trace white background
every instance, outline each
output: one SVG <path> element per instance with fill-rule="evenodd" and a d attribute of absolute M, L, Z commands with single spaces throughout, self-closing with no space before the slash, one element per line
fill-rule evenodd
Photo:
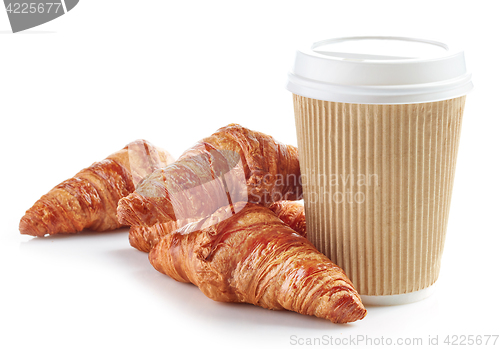
<path fill-rule="evenodd" d="M 440 344 L 449 335 L 500 335 L 498 294 L 499 238 L 499 72 L 498 19 L 495 1 L 214 1 L 168 1 L 82 0 L 70 13 L 54 21 L 19 34 L 11 34 L 6 12 L 0 9 L 0 86 L 1 148 L 0 313 L 0 348 L 84 348 L 269 347 L 278 348 L 291 346 L 291 336 L 344 338 L 360 335 L 376 338 L 424 338 L 439 336 Z M 475 89 L 467 98 L 447 239 L 437 290 L 432 297 L 419 303 L 389 307 L 369 307 L 366 319 L 350 325 L 335 325 L 328 321 L 284 311 L 275 312 L 248 305 L 220 304 L 205 297 L 195 286 L 178 283 L 153 270 L 145 254 L 130 248 L 126 229 L 109 233 L 85 233 L 68 237 L 32 238 L 18 235 L 18 223 L 25 210 L 55 185 L 134 140 L 142 137 L 178 156 L 195 142 L 232 121 L 272 135 L 282 142 L 296 144 L 292 97 L 284 87 L 296 46 L 305 40 L 354 35 L 385 35 L 451 39 L 465 48 L 468 67 L 472 72 Z"/>

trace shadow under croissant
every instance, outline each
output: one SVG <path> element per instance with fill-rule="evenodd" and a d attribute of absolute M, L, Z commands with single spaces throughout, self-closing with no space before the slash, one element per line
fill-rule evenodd
<path fill-rule="evenodd" d="M 111 258 L 108 254 L 110 250 L 116 248 L 119 244 L 128 245 L 128 227 L 112 230 L 114 231 L 99 232 L 84 230 L 78 233 L 49 235 L 42 237 L 23 236 L 23 241 L 19 245 L 19 251 L 38 258 L 52 257 L 57 258 L 65 264 L 78 263 L 104 263 Z"/>
<path fill-rule="evenodd" d="M 226 303 L 213 301 L 205 296 L 196 286 L 176 281 L 165 275 L 158 273 L 149 262 L 147 254 L 129 247 L 113 249 L 108 246 L 116 246 L 117 240 L 123 240 L 128 246 L 128 226 L 116 230 L 105 232 L 95 232 L 87 230 L 73 234 L 59 234 L 42 237 L 33 238 L 20 244 L 20 249 L 24 251 L 45 253 L 56 244 L 66 244 L 77 247 L 73 249 L 66 249 L 62 252 L 59 245 L 56 250 L 66 256 L 86 260 L 95 256 L 96 250 L 89 251 L 85 249 L 76 254 L 75 253 L 79 246 L 78 241 L 96 241 L 95 246 L 105 250 L 105 254 L 98 252 L 102 258 L 118 260 L 118 264 L 144 287 L 145 293 L 151 291 L 156 299 L 164 304 L 159 304 L 159 308 L 164 307 L 164 312 L 166 316 L 170 311 L 171 300 L 180 305 L 176 311 L 184 311 L 199 319 L 235 322 L 270 327 L 313 328 L 315 329 L 344 330 L 354 324 L 332 324 L 330 321 L 312 316 L 308 316 L 285 310 L 271 310 L 244 303 Z M 102 239 L 109 240 L 105 247 L 98 241 Z M 127 306 L 140 306 L 140 302 L 133 305 L 132 301 Z M 136 295 L 132 295 L 131 299 L 141 299 Z"/>
<path fill-rule="evenodd" d="M 343 331 L 355 324 L 333 324 L 328 320 L 284 310 L 271 310 L 244 303 L 227 303 L 214 301 L 205 296 L 198 288 L 192 284 L 178 282 L 165 275 L 159 273 L 150 265 L 147 254 L 133 249 L 121 249 L 112 251 L 113 255 L 129 264 L 134 265 L 135 269 L 131 274 L 139 280 L 140 284 L 153 292 L 157 299 L 174 299 L 179 305 L 176 311 L 183 311 L 188 312 L 198 319 L 203 318 L 207 321 L 212 320 L 233 322 L 271 327 L 308 328 Z M 169 303 L 165 303 L 165 315 L 170 310 Z"/>
<path fill-rule="evenodd" d="M 28 243 L 33 245 L 46 243 L 47 241 L 52 240 L 56 241 L 59 240 L 65 240 L 69 238 L 71 240 L 77 240 L 80 238 L 86 239 L 94 237 L 104 237 L 112 235 L 127 234 L 128 236 L 129 227 L 124 227 L 116 229 L 107 231 L 98 232 L 87 229 L 85 229 L 82 231 L 74 233 L 62 233 L 51 235 L 46 235 L 42 237 L 39 236 L 37 237 L 26 235 L 23 236 L 30 238 L 29 240 L 22 242 L 22 244 Z"/>

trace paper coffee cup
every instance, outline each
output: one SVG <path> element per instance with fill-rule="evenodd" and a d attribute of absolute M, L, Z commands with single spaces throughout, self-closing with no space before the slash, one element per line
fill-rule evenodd
<path fill-rule="evenodd" d="M 367 304 L 401 304 L 420 300 L 429 295 L 438 277 L 447 226 L 465 97 L 473 86 L 466 71 L 463 52 L 452 50 L 443 43 L 416 39 L 387 37 L 357 37 L 321 41 L 297 53 L 295 65 L 289 76 L 288 89 L 293 93 L 308 235 L 308 239 L 322 252 L 344 269 Z"/>

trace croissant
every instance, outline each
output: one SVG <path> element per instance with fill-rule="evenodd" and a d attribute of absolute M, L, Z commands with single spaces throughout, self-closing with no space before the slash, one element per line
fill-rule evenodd
<path fill-rule="evenodd" d="M 315 248 L 308 240 L 300 236 L 284 223 L 270 210 L 263 206 L 243 202 L 221 208 L 210 217 L 196 224 L 203 229 L 188 232 L 184 231 L 189 225 L 163 237 L 150 252 L 149 257 L 151 264 L 159 271 L 181 282 L 192 283 L 200 288 L 205 295 L 216 301 L 249 303 L 273 310 L 285 309 L 330 320 L 336 323 L 352 322 L 364 318 L 366 313 L 359 296 L 352 284 L 343 271 Z"/>
<path fill-rule="evenodd" d="M 185 221 L 179 223 L 179 221 L 172 221 L 165 223 L 161 223 L 151 226 L 131 226 L 129 233 L 129 241 L 131 246 L 143 252 L 149 252 L 159 241 L 162 237 L 175 231 L 185 225 L 193 222 Z M 273 203 L 269 208 L 272 211 L 287 225 L 297 232 L 301 236 L 306 237 L 305 213 L 303 204 L 296 201 L 284 201 L 286 200 Z"/>
<path fill-rule="evenodd" d="M 291 228 L 302 237 L 307 238 L 307 234 L 306 225 L 304 205 L 302 203 L 295 201 L 278 201 L 270 205 L 269 209 L 275 213 L 279 219 L 281 219 L 285 224 Z"/>
<path fill-rule="evenodd" d="M 159 168 L 175 161 L 169 153 L 143 140 L 138 140 L 130 143 L 121 150 L 77 173 L 74 177 L 64 181 L 44 195 L 25 213 L 20 222 L 19 229 L 21 233 L 36 236 L 52 235 L 59 233 L 73 233 L 88 229 L 96 231 L 103 231 L 115 229 L 122 226 L 116 216 L 116 210 L 119 200 L 133 192 L 137 183 L 144 177 Z"/>
<path fill-rule="evenodd" d="M 220 129 L 211 136 L 200 141 L 184 153 L 176 162 L 165 168 L 157 170 L 138 186 L 135 192 L 120 200 L 117 211 L 119 223 L 131 225 L 151 225 L 179 220 L 196 220 L 205 218 L 221 207 L 241 201 L 261 204 L 267 206 L 279 200 L 296 200 L 302 198 L 302 187 L 300 181 L 300 172 L 297 148 L 277 142 L 272 137 L 259 132 L 253 131 L 236 124 L 231 124 Z"/>
<path fill-rule="evenodd" d="M 183 223 L 179 223 L 179 221 L 171 221 L 164 223 L 159 223 L 152 226 L 131 226 L 129 232 L 129 241 L 131 246 L 139 250 L 147 253 L 160 241 L 162 237 L 171 233 L 175 231 L 179 228 L 188 223 L 188 222 Z"/>

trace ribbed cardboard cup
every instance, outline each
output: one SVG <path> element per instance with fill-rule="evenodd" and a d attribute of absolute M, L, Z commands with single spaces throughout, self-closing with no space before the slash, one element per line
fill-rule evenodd
<path fill-rule="evenodd" d="M 434 284 L 438 277 L 446 232 L 465 96 L 435 102 L 404 104 L 362 104 L 331 102 L 293 95 L 304 196 L 308 237 L 317 248 L 344 269 L 362 296 L 414 295 Z M 404 299 L 401 303 L 419 299 Z"/>
<path fill-rule="evenodd" d="M 308 44 L 296 51 L 294 64 L 288 75 L 287 90 L 293 92 L 308 236 L 315 246 L 346 271 L 361 295 L 364 304 L 387 305 L 410 303 L 429 296 L 438 277 L 448 218 L 461 124 L 466 94 L 472 90 L 471 74 L 466 69 L 464 52 L 456 46 L 428 39 L 386 36 L 361 36 L 325 39 Z"/>

